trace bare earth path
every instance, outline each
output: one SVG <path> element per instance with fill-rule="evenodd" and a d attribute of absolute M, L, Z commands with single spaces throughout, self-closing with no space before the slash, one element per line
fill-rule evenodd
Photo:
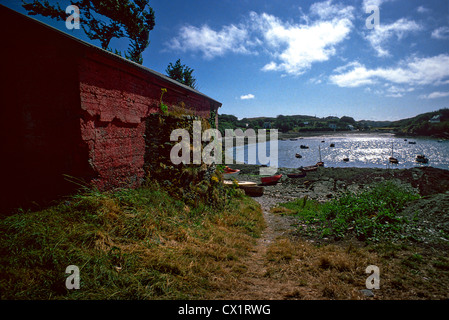
<path fill-rule="evenodd" d="M 264 217 L 267 226 L 244 264 L 248 267 L 246 275 L 242 277 L 242 282 L 238 288 L 229 294 L 229 299 L 246 300 L 280 300 L 285 299 L 287 295 L 294 291 L 295 287 L 287 281 L 273 278 L 266 276 L 268 270 L 265 264 L 267 251 L 270 245 L 283 236 L 291 230 L 293 221 L 286 217 L 275 215 L 269 212 L 270 208 L 279 200 L 265 195 L 259 198 L 255 198 L 262 206 Z"/>

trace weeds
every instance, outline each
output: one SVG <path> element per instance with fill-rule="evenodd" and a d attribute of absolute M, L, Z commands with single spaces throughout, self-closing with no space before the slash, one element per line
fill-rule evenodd
<path fill-rule="evenodd" d="M 319 203 L 316 201 L 305 198 L 298 199 L 292 202 L 281 204 L 281 206 L 288 209 L 301 220 L 318 227 L 310 230 L 321 237 L 333 237 L 338 240 L 346 237 L 355 236 L 358 240 L 373 242 L 400 236 L 406 220 L 402 217 L 399 214 L 407 202 L 417 199 L 419 196 L 411 192 L 400 185 L 388 181 L 374 185 L 369 189 L 359 194 L 347 194 L 340 198 L 326 203 Z"/>

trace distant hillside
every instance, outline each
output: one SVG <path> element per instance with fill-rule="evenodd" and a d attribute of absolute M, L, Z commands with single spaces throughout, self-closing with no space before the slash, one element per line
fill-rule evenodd
<path fill-rule="evenodd" d="M 249 128 L 257 130 L 258 129 L 278 129 L 279 131 L 284 133 L 289 132 L 324 131 L 328 131 L 339 130 L 337 131 L 348 130 L 354 128 L 358 129 L 360 127 L 353 118 L 345 116 L 340 118 L 336 117 L 331 117 L 321 118 L 305 115 L 279 115 L 276 117 L 266 117 L 244 118 L 240 120 L 233 115 L 219 114 L 219 129 L 223 134 L 225 129 L 233 129 L 240 128 L 244 129 Z"/>
<path fill-rule="evenodd" d="M 445 108 L 434 112 L 430 112 L 418 115 L 412 118 L 405 119 L 392 122 L 388 126 L 392 127 L 394 131 L 400 134 L 441 137 L 444 138 L 449 138 L 449 109 Z"/>
<path fill-rule="evenodd" d="M 225 129 L 235 129 L 239 128 L 244 129 L 250 128 L 255 130 L 260 129 L 278 129 L 281 133 L 293 132 L 334 131 L 341 131 L 358 130 L 362 131 L 383 130 L 387 130 L 398 134 L 409 135 L 432 136 L 436 137 L 449 138 L 449 109 L 445 108 L 437 111 L 421 114 L 414 117 L 396 121 L 379 121 L 367 120 L 355 121 L 352 117 L 344 116 L 340 118 L 336 117 L 332 117 L 319 118 L 314 116 L 302 115 L 279 115 L 276 117 L 259 117 L 238 119 L 235 115 L 219 114 L 219 129 L 223 135 Z"/>

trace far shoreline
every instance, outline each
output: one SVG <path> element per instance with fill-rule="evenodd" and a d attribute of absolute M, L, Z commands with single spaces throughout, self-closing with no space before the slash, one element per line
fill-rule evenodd
<path fill-rule="evenodd" d="M 449 139 L 439 137 L 429 136 L 423 136 L 413 135 L 395 132 L 383 131 L 359 131 L 356 130 L 352 131 L 315 131 L 293 132 L 278 132 L 278 141 L 283 141 L 291 139 L 298 139 L 316 137 L 324 137 L 328 136 L 331 137 L 351 135 L 368 135 L 387 136 L 391 136 L 400 139 L 423 139 L 436 140 L 449 141 Z M 267 128 L 266 140 L 270 142 L 270 136 L 269 131 Z M 226 141 L 226 139 L 231 139 L 229 137 L 222 136 L 222 142 Z M 249 140 L 246 136 L 243 144 L 247 145 Z M 232 138 L 235 142 L 236 138 L 237 137 L 233 136 Z M 235 143 L 232 145 L 235 146 Z M 257 138 L 257 131 L 256 136 Z"/>

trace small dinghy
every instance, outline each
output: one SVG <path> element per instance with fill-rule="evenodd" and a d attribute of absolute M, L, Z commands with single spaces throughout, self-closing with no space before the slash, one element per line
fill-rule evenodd
<path fill-rule="evenodd" d="M 300 167 L 299 169 L 302 171 L 309 172 L 316 171 L 318 170 L 318 166 L 316 165 L 312 166 Z"/>
<path fill-rule="evenodd" d="M 418 155 L 415 160 L 417 161 L 415 162 L 424 163 L 428 163 L 429 159 L 424 155 Z"/>
<path fill-rule="evenodd" d="M 282 174 L 278 175 L 277 175 L 266 177 L 262 177 L 261 179 L 261 183 L 264 185 L 273 185 L 277 183 L 278 183 L 282 176 Z"/>
<path fill-rule="evenodd" d="M 307 175 L 305 171 L 304 171 L 300 173 L 297 173 L 287 174 L 287 177 L 295 179 L 296 178 L 302 178 L 307 176 L 305 175 Z"/>
<path fill-rule="evenodd" d="M 240 172 L 240 170 L 236 169 L 231 169 L 230 167 L 226 166 L 223 173 L 223 177 L 227 179 L 235 176 L 239 174 Z"/>

